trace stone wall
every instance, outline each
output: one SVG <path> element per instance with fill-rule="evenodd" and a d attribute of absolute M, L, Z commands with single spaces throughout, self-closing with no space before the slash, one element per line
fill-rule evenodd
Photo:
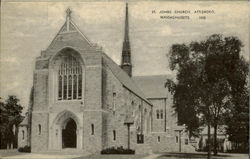
<path fill-rule="evenodd" d="M 34 73 L 34 102 L 32 116 L 31 138 L 32 153 L 33 152 L 40 151 L 44 151 L 48 149 L 48 70 L 43 68 L 41 68 L 38 66 L 36 66 L 36 69 Z M 39 126 L 41 131 L 39 133 Z"/>
<path fill-rule="evenodd" d="M 32 126 L 31 135 L 32 133 L 31 142 L 32 152 L 44 151 L 48 150 L 48 117 L 48 113 L 38 113 L 33 112 L 32 117 Z"/>
<path fill-rule="evenodd" d="M 104 63 L 103 68 L 102 75 L 103 73 L 102 80 L 102 88 L 103 92 L 102 94 L 103 108 L 105 112 L 104 118 L 105 122 L 103 126 L 104 131 L 103 132 L 103 136 L 105 144 L 103 144 L 103 149 L 111 147 L 118 147 L 120 146 L 127 147 L 127 128 L 125 124 L 124 126 L 124 121 L 126 116 L 127 110 L 127 106 L 124 105 L 124 100 L 123 90 L 125 89 L 120 82 L 114 75 L 108 67 Z"/>
<path fill-rule="evenodd" d="M 173 130 L 173 128 L 177 126 L 177 116 L 175 112 L 173 107 L 172 106 L 172 97 L 168 97 L 164 98 L 150 98 L 149 100 L 153 105 L 153 115 L 152 113 L 153 120 L 153 124 L 152 131 L 155 132 L 169 132 L 169 130 Z M 163 110 L 163 119 L 161 119 L 161 116 L 158 120 L 156 110 Z"/>
<path fill-rule="evenodd" d="M 164 132 L 166 127 L 165 110 L 166 107 L 165 98 L 161 98 L 159 99 L 150 99 L 150 101 L 153 105 L 153 111 L 152 115 L 153 119 L 152 131 L 155 132 Z M 159 114 L 159 119 L 157 119 L 157 110 L 163 110 L 163 117 L 161 120 L 161 114 Z"/>
<path fill-rule="evenodd" d="M 102 77 L 101 58 L 101 52 L 99 48 L 88 43 L 84 37 L 77 32 L 69 32 L 71 33 L 58 34 L 46 50 L 41 52 L 41 56 L 36 59 L 36 64 L 34 74 L 34 103 L 32 115 L 32 135 L 31 140 L 32 152 L 49 150 L 49 134 L 52 135 L 56 134 L 53 130 L 54 125 L 53 124 L 55 118 L 62 112 L 67 110 L 77 116 L 80 121 L 81 125 L 78 125 L 79 133 L 81 133 L 83 145 L 79 146 L 92 151 L 100 151 L 102 147 L 102 85 L 101 81 Z M 58 79 L 54 60 L 61 51 L 69 49 L 73 51 L 74 55 L 81 63 L 83 71 L 83 76 L 82 99 L 74 101 L 57 101 L 57 95 Z M 95 125 L 95 134 L 90 137 L 90 131 L 91 123 Z M 38 132 L 38 125 L 41 125 L 41 133 Z M 53 148 L 53 144 L 50 142 L 51 148 Z M 83 114 L 82 117 L 78 115 Z"/>
<path fill-rule="evenodd" d="M 85 110 L 83 114 L 83 149 L 91 153 L 93 153 L 100 152 L 102 149 L 102 112 L 100 111 L 89 111 Z M 91 127 L 92 123 L 94 127 L 94 131 L 92 135 L 92 129 Z"/>
<path fill-rule="evenodd" d="M 178 132 L 175 132 L 175 135 L 170 135 L 169 133 L 161 132 L 155 132 L 145 136 L 145 140 L 144 144 L 148 147 L 147 145 L 150 145 L 152 152 L 156 152 L 154 153 L 161 152 L 179 152 L 179 144 L 180 146 L 179 136 Z M 189 143 L 187 144 L 185 143 L 185 139 L 189 139 L 187 138 L 189 137 L 184 134 L 181 134 L 184 136 L 181 136 L 181 152 L 195 152 L 195 148 L 191 145 Z M 139 149 L 140 151 L 138 152 L 143 153 L 143 151 L 140 149 Z M 176 136 L 178 136 L 178 141 L 176 141 Z M 144 152 L 145 154 L 146 152 L 147 154 L 148 150 Z"/>
<path fill-rule="evenodd" d="M 20 125 L 18 128 L 18 149 L 19 147 L 23 147 L 27 145 L 28 145 L 28 138 L 27 125 Z"/>
<path fill-rule="evenodd" d="M 140 113 L 144 110 L 147 110 L 147 112 L 150 112 L 152 107 L 132 92 L 125 88 L 117 78 L 112 72 L 108 66 L 104 64 L 102 71 L 103 76 L 102 77 L 102 81 L 103 109 L 105 110 L 105 114 L 103 117 L 103 140 L 105 144 L 103 144 L 103 148 L 116 147 L 124 146 L 122 147 L 126 148 L 128 147 L 128 130 L 127 125 L 124 124 L 124 121 L 127 115 L 130 115 L 133 119 L 135 123 L 131 125 L 130 134 L 130 148 L 135 148 L 136 144 L 136 136 L 139 130 L 137 130 L 140 126 L 140 132 L 143 132 L 143 123 L 143 113 Z M 116 136 L 114 141 L 114 130 Z"/>

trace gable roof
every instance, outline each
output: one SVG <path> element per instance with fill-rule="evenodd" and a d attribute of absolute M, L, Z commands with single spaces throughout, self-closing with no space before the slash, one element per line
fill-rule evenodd
<path fill-rule="evenodd" d="M 149 102 L 144 94 L 139 88 L 133 80 L 133 79 L 129 77 L 127 73 L 123 70 L 109 57 L 104 53 L 102 53 L 103 60 L 104 64 L 106 64 L 110 69 L 114 75 L 122 84 L 122 85 L 135 94 L 140 98 L 142 99 L 149 104 L 152 105 L 151 102 Z"/>
<path fill-rule="evenodd" d="M 170 75 L 152 75 L 150 76 L 136 76 L 132 77 L 133 79 L 143 92 L 146 96 L 148 98 L 166 98 L 170 96 L 171 96 L 171 94 L 168 90 L 168 88 L 165 88 L 165 83 L 167 79 L 168 78 L 172 79 L 174 77 Z"/>
<path fill-rule="evenodd" d="M 28 116 L 25 116 L 21 123 L 19 124 L 20 126 L 23 125 L 21 126 L 28 125 Z"/>
<path fill-rule="evenodd" d="M 68 27 L 67 25 L 67 19 L 66 21 L 60 29 L 59 31 L 54 38 L 50 44 L 47 49 L 51 48 L 55 45 L 58 40 L 57 40 L 60 35 L 74 34 L 74 36 L 78 36 L 79 38 L 80 39 L 81 39 L 83 43 L 89 46 L 92 46 L 93 45 L 89 40 L 80 30 L 77 26 L 71 19 L 72 18 L 68 19 L 69 26 Z M 67 30 L 67 26 L 68 28 Z"/>

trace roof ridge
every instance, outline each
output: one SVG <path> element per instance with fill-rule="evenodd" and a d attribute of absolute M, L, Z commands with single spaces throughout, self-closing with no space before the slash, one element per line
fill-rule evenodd
<path fill-rule="evenodd" d="M 70 20 L 70 22 L 82 36 L 88 43 L 89 45 L 93 45 L 92 44 L 90 41 L 83 33 L 79 28 L 74 22 L 73 20 Z"/>
<path fill-rule="evenodd" d="M 113 71 L 111 67 L 107 64 L 108 68 L 109 67 L 111 71 L 114 75 L 122 84 L 122 85 L 135 94 L 140 98 L 142 99 L 149 104 L 151 105 L 153 104 L 149 101 L 147 99 L 142 90 L 140 90 L 139 85 L 138 87 L 136 83 L 132 78 L 131 79 L 128 75 L 124 70 L 119 67 L 119 65 L 114 62 L 106 53 L 102 52 L 102 55 L 104 55 L 103 57 L 108 59 L 109 61 L 113 63 L 113 65 L 117 65 L 116 66 L 114 66 L 118 68 L 118 72 L 116 73 Z M 125 76 L 126 76 L 127 79 L 131 81 L 131 82 L 136 88 L 139 92 L 136 92 L 135 90 L 131 90 L 134 88 L 130 88 L 128 83 L 127 82 L 127 86 L 125 82 L 120 79 L 118 75 L 120 73 Z M 124 78 L 123 80 L 125 80 Z"/>
<path fill-rule="evenodd" d="M 55 39 L 59 36 L 58 35 L 66 33 L 78 32 L 81 36 L 81 37 L 85 39 L 90 46 L 92 46 L 92 42 L 87 38 L 79 28 L 74 22 L 71 17 L 68 21 L 66 20 L 60 28 L 56 35 L 54 37 L 50 44 L 48 45 L 47 49 L 53 46 L 55 41 L 57 40 Z M 64 31 L 64 28 L 67 27 L 67 22 L 69 22 L 69 27 L 71 23 L 72 25 L 76 31 L 71 31 L 67 30 L 69 31 Z"/>

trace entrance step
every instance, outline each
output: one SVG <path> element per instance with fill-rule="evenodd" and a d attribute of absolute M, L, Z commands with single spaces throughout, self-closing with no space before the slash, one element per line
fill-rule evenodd
<path fill-rule="evenodd" d="M 87 156 L 85 155 L 90 155 L 90 153 L 88 151 L 82 150 L 71 148 L 65 148 L 61 150 L 50 150 L 42 152 L 38 152 L 41 154 L 52 154 L 67 155 L 73 155 L 77 154 Z"/>

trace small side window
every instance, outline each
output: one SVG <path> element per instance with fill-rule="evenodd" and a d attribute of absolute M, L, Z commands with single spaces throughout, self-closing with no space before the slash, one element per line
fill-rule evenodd
<path fill-rule="evenodd" d="M 160 113 L 160 118 L 163 119 L 163 110 L 161 108 Z"/>
<path fill-rule="evenodd" d="M 178 136 L 176 136 L 176 143 L 178 143 Z"/>
<path fill-rule="evenodd" d="M 158 108 L 156 111 L 156 116 L 158 120 L 160 118 L 160 114 Z"/>
<path fill-rule="evenodd" d="M 188 145 L 188 139 L 185 139 L 185 145 Z"/>
<path fill-rule="evenodd" d="M 158 136 L 157 141 L 160 142 L 160 136 Z"/>
<path fill-rule="evenodd" d="M 22 132 L 22 139 L 24 140 L 25 133 L 23 129 Z"/>
<path fill-rule="evenodd" d="M 38 134 L 41 135 L 41 126 L 42 125 L 38 124 Z"/>
<path fill-rule="evenodd" d="M 94 124 L 91 124 L 91 135 L 94 135 Z"/>
<path fill-rule="evenodd" d="M 117 131 L 113 130 L 113 139 L 115 142 L 116 138 L 116 132 Z"/>

